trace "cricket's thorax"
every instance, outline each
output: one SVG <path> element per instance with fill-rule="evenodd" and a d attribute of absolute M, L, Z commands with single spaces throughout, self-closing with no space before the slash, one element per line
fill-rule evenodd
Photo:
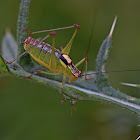
<path fill-rule="evenodd" d="M 81 71 L 80 71 L 76 68 L 72 62 L 72 61 L 69 56 L 65 54 L 61 54 L 61 56 L 59 57 L 62 62 L 64 62 L 61 64 L 67 66 L 71 71 L 73 75 L 77 78 L 81 76 Z M 65 64 L 63 64 L 63 63 L 64 63 Z"/>
<path fill-rule="evenodd" d="M 31 37 L 28 37 L 25 41 L 25 42 L 23 43 L 28 44 L 24 46 L 25 50 L 28 50 L 29 49 L 28 53 L 37 61 L 43 63 L 48 64 L 49 62 L 49 61 L 51 54 L 52 50 L 52 46 L 47 43 L 43 42 L 38 42 L 40 41 Z M 80 77 L 81 75 L 81 71 L 80 71 L 76 68 L 72 62 L 72 61 L 68 55 L 64 54 L 63 54 L 58 50 L 55 47 L 55 54 L 56 56 L 60 61 L 63 66 L 68 68 L 74 76 L 76 78 Z"/>

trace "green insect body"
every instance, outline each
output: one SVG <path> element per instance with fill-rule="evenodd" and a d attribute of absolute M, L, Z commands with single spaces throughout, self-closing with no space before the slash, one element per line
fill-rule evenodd
<path fill-rule="evenodd" d="M 55 51 L 55 55 L 53 59 L 54 60 L 52 60 L 51 56 L 52 52 L 52 46 L 47 43 L 43 42 L 40 43 L 40 45 L 37 45 L 39 41 L 31 37 L 28 37 L 25 41 L 24 49 L 27 50 L 29 49 L 28 53 L 29 53 L 34 60 L 38 62 L 38 63 L 46 68 L 47 68 L 51 71 L 53 75 L 65 74 L 69 76 L 69 78 L 70 82 L 74 81 L 79 77 L 81 76 L 81 72 L 76 68 L 72 62 L 72 61 L 68 55 L 64 54 L 61 53 L 58 49 L 54 49 Z M 54 62 L 52 63 L 57 63 L 52 66 L 49 61 L 53 61 Z"/>
<path fill-rule="evenodd" d="M 38 73 L 42 73 L 50 75 L 58 75 L 63 74 L 63 78 L 62 87 L 64 86 L 66 77 L 68 76 L 69 78 L 69 82 L 72 82 L 76 80 L 83 75 L 77 68 L 79 65 L 86 61 L 87 63 L 87 57 L 83 58 L 80 62 L 78 62 L 75 66 L 72 62 L 71 58 L 68 56 L 70 52 L 73 41 L 80 27 L 80 26 L 76 24 L 71 26 L 53 29 L 41 31 L 33 32 L 31 32 L 26 29 L 24 30 L 31 34 L 33 34 L 43 32 L 54 31 L 58 30 L 71 28 L 76 27 L 76 29 L 70 40 L 64 49 L 61 51 L 55 48 L 55 37 L 56 33 L 55 32 L 51 32 L 45 36 L 45 37 L 40 40 L 35 39 L 29 36 L 24 42 L 24 46 L 25 52 L 24 52 L 19 56 L 17 58 L 10 62 L 7 62 L 7 64 L 11 64 L 12 63 L 20 57 L 26 53 L 29 53 L 31 57 L 41 65 L 50 70 L 50 72 L 43 71 L 39 70 L 35 71 L 34 73 L 27 77 L 24 78 L 29 78 L 35 74 Z M 47 44 L 49 43 L 42 42 L 46 39 L 51 36 L 53 36 L 52 45 Z"/>

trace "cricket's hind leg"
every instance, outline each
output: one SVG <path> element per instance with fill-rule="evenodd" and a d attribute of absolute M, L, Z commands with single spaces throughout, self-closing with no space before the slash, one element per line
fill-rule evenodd
<path fill-rule="evenodd" d="M 62 49 L 62 53 L 67 54 L 68 55 L 71 49 L 72 44 L 75 37 L 77 33 L 80 28 L 80 25 L 76 24 L 73 25 L 65 27 L 57 28 L 53 29 L 45 30 L 40 31 L 32 32 L 27 29 L 24 29 L 24 31 L 25 31 L 29 34 L 35 34 L 44 32 L 48 32 L 52 31 L 50 32 L 54 31 L 66 29 L 72 28 L 76 27 L 76 29 L 72 37 L 64 49 L 60 48 Z"/>
<path fill-rule="evenodd" d="M 23 30 L 27 32 L 29 34 L 34 34 L 46 32 L 51 32 L 61 30 L 72 28 L 74 27 L 79 28 L 81 27 L 77 24 L 74 24 L 74 25 L 63 27 L 51 29 L 38 31 L 32 32 L 25 28 Z"/>

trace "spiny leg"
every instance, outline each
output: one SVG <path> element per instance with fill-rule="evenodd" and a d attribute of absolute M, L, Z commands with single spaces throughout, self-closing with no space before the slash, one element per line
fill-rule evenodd
<path fill-rule="evenodd" d="M 67 29 L 71 28 L 76 27 L 76 29 L 72 37 L 66 46 L 62 51 L 62 53 L 67 54 L 68 55 L 70 51 L 72 44 L 73 41 L 77 33 L 80 28 L 80 25 L 76 24 L 74 24 L 74 25 L 60 28 L 53 29 L 45 30 L 40 31 L 32 32 L 26 29 L 23 29 L 29 34 L 33 34 L 45 32 L 54 31 L 65 29 Z"/>
<path fill-rule="evenodd" d="M 38 73 L 41 73 L 49 75 L 59 75 L 56 73 L 50 73 L 45 71 L 39 70 L 36 71 L 29 76 L 25 77 L 24 78 L 24 79 L 29 78 L 30 78 L 34 75 Z"/>
<path fill-rule="evenodd" d="M 27 32 L 29 34 L 34 34 L 46 32 L 58 31 L 59 30 L 67 29 L 75 27 L 81 27 L 79 25 L 75 24 L 70 26 L 57 28 L 52 29 L 44 30 L 33 32 L 32 32 L 25 28 L 23 30 Z"/>

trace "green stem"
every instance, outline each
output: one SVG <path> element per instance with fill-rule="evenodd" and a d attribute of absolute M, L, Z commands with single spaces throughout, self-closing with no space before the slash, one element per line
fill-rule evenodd
<path fill-rule="evenodd" d="M 23 42 L 24 42 L 26 38 L 27 34 L 24 30 L 26 27 L 27 29 L 28 23 L 29 9 L 30 1 L 32 0 L 21 0 L 19 11 L 18 19 L 17 24 L 17 40 L 18 50 L 18 54 L 21 54 L 24 50 L 22 41 Z M 27 56 L 26 57 L 27 59 L 31 59 Z M 20 60 L 24 58 L 22 56 L 22 58 Z"/>
<path fill-rule="evenodd" d="M 87 89 L 74 85 L 69 84 L 65 84 L 64 88 L 63 86 L 63 91 L 66 96 L 70 98 L 68 99 L 79 100 L 94 100 L 96 99 L 108 101 L 119 105 L 135 112 L 139 114 L 140 114 L 140 99 L 128 96 L 125 93 L 125 98 L 121 99 L 123 98 L 119 97 L 120 93 L 117 97 L 112 95 L 108 95 L 98 91 L 90 90 L 92 89 Z M 33 76 L 32 79 L 36 81 L 45 85 L 47 85 L 58 90 L 59 92 L 61 89 L 61 85 L 62 83 L 57 81 L 44 78 L 37 76 Z M 28 76 L 31 75 L 26 72 L 22 71 L 17 71 L 11 70 L 12 74 L 23 77 L 26 76 Z"/>

